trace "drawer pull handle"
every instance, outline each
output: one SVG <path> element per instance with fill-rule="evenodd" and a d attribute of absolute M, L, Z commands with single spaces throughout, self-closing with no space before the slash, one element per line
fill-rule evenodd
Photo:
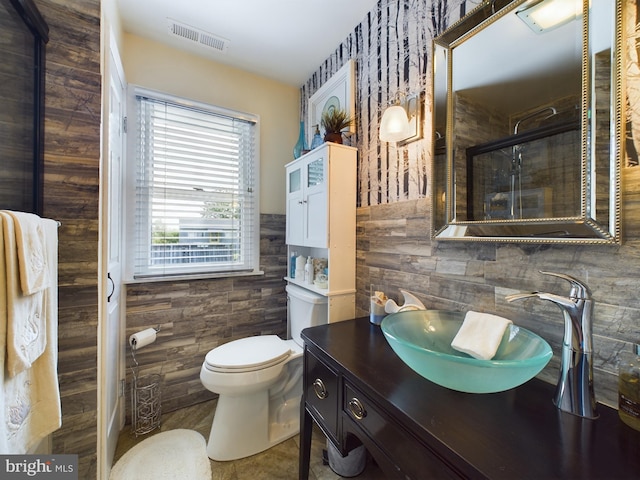
<path fill-rule="evenodd" d="M 322 380 L 318 378 L 314 381 L 313 386 L 314 391 L 316 395 L 319 399 L 324 399 L 328 396 L 328 392 Z"/>
<path fill-rule="evenodd" d="M 362 404 L 358 399 L 354 397 L 348 403 L 348 407 L 352 415 L 358 420 L 362 420 L 367 414 L 366 410 Z"/>

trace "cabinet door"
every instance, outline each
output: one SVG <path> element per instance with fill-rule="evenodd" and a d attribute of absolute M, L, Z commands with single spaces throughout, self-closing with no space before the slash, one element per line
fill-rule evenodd
<path fill-rule="evenodd" d="M 287 219 L 286 224 L 286 244 L 303 245 L 305 233 L 304 219 L 305 211 L 303 201 L 303 169 L 301 165 L 296 165 L 287 169 L 287 190 L 286 201 L 287 199 L 286 212 Z"/>
<path fill-rule="evenodd" d="M 305 188 L 303 203 L 305 210 L 306 231 L 305 232 L 305 246 L 324 248 L 328 247 L 327 223 L 328 219 L 327 196 L 327 183 L 326 179 L 327 171 L 325 157 L 311 159 L 306 165 Z"/>

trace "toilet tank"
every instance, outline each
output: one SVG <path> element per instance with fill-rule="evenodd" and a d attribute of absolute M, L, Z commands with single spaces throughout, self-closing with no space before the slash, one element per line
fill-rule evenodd
<path fill-rule="evenodd" d="M 302 346 L 303 342 L 300 336 L 301 331 L 305 328 L 327 323 L 328 313 L 328 299 L 324 296 L 298 286 L 289 283 L 286 287 L 288 302 L 288 317 L 289 327 L 292 339 L 299 345 Z"/>

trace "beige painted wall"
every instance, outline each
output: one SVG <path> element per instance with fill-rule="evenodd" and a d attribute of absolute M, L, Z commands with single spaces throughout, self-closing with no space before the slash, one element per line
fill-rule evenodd
<path fill-rule="evenodd" d="M 300 93 L 298 88 L 287 85 L 184 52 L 135 35 L 124 33 L 121 52 L 127 83 L 231 109 L 260 115 L 260 141 L 260 191 L 261 213 L 285 214 L 285 164 L 293 160 L 292 149 L 298 138 Z"/>

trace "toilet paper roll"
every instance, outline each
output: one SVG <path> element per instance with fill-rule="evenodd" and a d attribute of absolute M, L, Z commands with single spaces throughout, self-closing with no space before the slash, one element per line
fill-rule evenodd
<path fill-rule="evenodd" d="M 153 328 L 149 328 L 133 334 L 129 338 L 129 342 L 132 348 L 136 350 L 155 342 L 156 338 L 156 330 Z"/>

